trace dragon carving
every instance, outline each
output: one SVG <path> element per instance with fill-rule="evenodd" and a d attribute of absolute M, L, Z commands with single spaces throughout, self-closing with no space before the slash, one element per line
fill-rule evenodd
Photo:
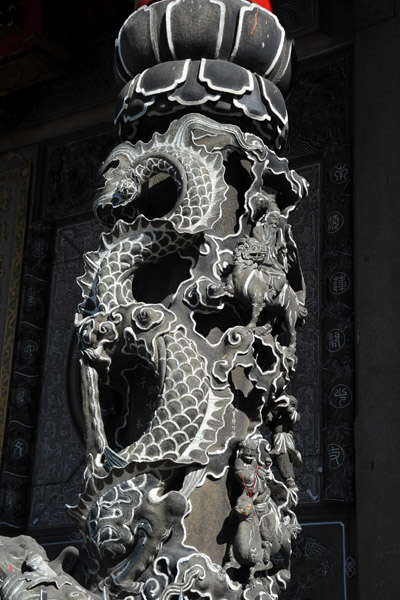
<path fill-rule="evenodd" d="M 148 516 L 158 491 L 169 499 L 170 487 L 183 469 L 184 479 L 179 492 L 183 503 L 208 473 L 221 477 L 227 466 L 220 461 L 231 449 L 239 432 L 232 428 L 234 395 L 231 374 L 237 368 L 250 368 L 258 424 L 272 390 L 279 395 L 289 379 L 295 345 L 294 323 L 304 315 L 301 311 L 304 290 L 293 291 L 282 266 L 280 273 L 295 309 L 287 345 L 284 341 L 285 327 L 272 333 L 277 324 L 274 310 L 260 323 L 259 318 L 268 301 L 258 308 L 250 323 L 246 322 L 248 306 L 254 302 L 250 293 L 243 301 L 241 267 L 237 257 L 244 235 L 262 245 L 262 232 L 255 216 L 272 204 L 263 190 L 263 178 L 272 168 L 281 182 L 282 193 L 296 202 L 307 192 L 307 184 L 253 134 L 244 134 L 234 125 L 221 126 L 201 115 L 189 115 L 172 124 L 164 136 L 156 135 L 146 144 L 123 143 L 113 151 L 102 167 L 104 184 L 95 198 L 95 210 L 102 221 L 112 226 L 112 230 L 102 235 L 100 249 L 85 256 L 85 273 L 79 280 L 84 296 L 76 321 L 82 352 L 82 391 L 88 453 L 85 491 L 72 513 L 85 528 L 88 554 L 102 557 L 103 535 L 87 529 L 87 520 L 100 500 L 122 485 L 133 484 L 124 494 L 136 494 L 140 488 L 135 481 L 142 476 L 150 477 L 155 487 L 151 496 L 142 495 L 131 510 L 139 514 L 131 521 L 136 533 L 141 514 L 150 523 L 140 539 L 131 532 L 131 540 L 144 545 L 143 554 L 153 559 L 162 550 L 165 534 L 159 534 L 158 542 L 148 533 L 155 529 Z M 137 362 L 152 371 L 157 382 L 158 396 L 150 421 L 139 438 L 118 449 L 118 434 L 113 441 L 107 439 L 102 418 L 102 400 L 100 389 L 123 389 L 125 394 L 122 421 L 127 422 L 133 401 L 129 394 L 129 382 Z M 190 258 L 190 274 L 164 302 L 150 303 L 134 297 L 134 280 L 148 264 L 155 264 L 170 253 Z M 243 211 L 238 232 L 224 239 L 217 235 L 228 193 L 224 164 L 233 152 L 251 158 L 251 184 L 245 194 Z M 172 178 L 177 191 L 176 203 L 164 216 L 152 218 L 139 213 L 145 186 L 161 172 Z M 192 326 L 197 314 L 215 312 L 222 314 L 228 308 L 236 311 L 238 324 L 221 331 L 216 342 Z M 141 577 L 148 573 L 149 563 L 131 558 L 123 568 L 129 570 L 130 591 L 142 589 Z M 275 354 L 268 377 L 254 350 L 260 346 L 273 348 Z M 278 214 L 283 223 L 280 229 L 289 240 L 291 230 L 286 223 L 288 211 Z M 123 536 L 114 518 L 112 548 Z M 94 578 L 105 583 L 98 557 Z M 272 563 L 258 563 L 257 570 L 270 570 Z M 175 520 L 181 521 L 185 512 L 175 512 Z M 120 540 L 123 556 L 129 551 Z M 282 341 L 277 352 L 276 341 L 281 335 Z M 93 523 L 101 522 L 98 511 Z M 113 580 L 110 584 L 113 591 L 118 584 Z M 188 553 L 182 541 L 181 553 Z M 121 388 L 121 372 L 125 374 Z"/>
<path fill-rule="evenodd" d="M 276 600 L 289 579 L 291 542 L 300 530 L 293 510 L 298 500 L 293 467 L 301 464 L 292 431 L 298 418 L 296 399 L 286 393 L 296 362 L 296 328 L 306 316 L 304 280 L 288 217 L 308 193 L 308 183 L 274 152 L 285 143 L 287 116 L 282 93 L 290 87 L 292 46 L 273 14 L 244 0 L 197 0 L 196 10 L 208 14 L 205 23 L 216 22 L 218 34 L 204 41 L 204 57 L 198 57 L 197 31 L 187 32 L 174 27 L 194 5 L 190 0 L 160 0 L 143 7 L 125 22 L 117 42 L 116 71 L 123 84 L 117 120 L 125 140 L 110 152 L 101 169 L 102 183 L 94 200 L 94 214 L 106 228 L 98 249 L 84 255 L 84 273 L 78 280 L 83 296 L 75 320 L 79 343 L 82 413 L 87 458 L 82 492 L 71 511 L 84 541 L 77 563 L 85 575 L 65 575 L 61 563 L 50 564 L 43 552 L 37 564 L 28 557 L 24 538 L 17 542 L 16 580 L 4 573 L 3 596 L 9 600 L 39 597 L 45 584 L 56 598 L 143 600 L 149 599 Z M 198 528 L 199 511 L 210 502 L 218 508 L 213 527 Z M 245 53 L 238 44 L 256 18 L 259 28 Z M 177 112 L 180 118 L 156 131 L 151 122 Z M 259 34 L 271 38 L 259 61 Z M 137 128 L 144 125 L 144 140 L 133 143 Z M 22 573 L 25 563 L 46 579 Z M 280 551 L 284 559 L 283 569 L 274 558 Z M 131 53 L 144 69 L 136 72 Z M 252 60 L 258 66 L 255 74 L 247 69 Z M 6 591 L 14 585 L 26 595 Z M 137 31 L 143 31 L 143 49 L 138 40 Z M 180 34 L 189 48 L 180 48 Z"/>

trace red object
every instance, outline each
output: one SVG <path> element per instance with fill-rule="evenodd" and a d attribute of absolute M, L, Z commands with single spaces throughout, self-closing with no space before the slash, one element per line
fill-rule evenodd
<path fill-rule="evenodd" d="M 135 0 L 134 8 L 135 10 L 149 3 L 152 0 Z"/>
<path fill-rule="evenodd" d="M 12 571 L 12 567 L 10 563 L 9 568 L 9 570 Z"/>
<path fill-rule="evenodd" d="M 273 12 L 272 10 L 271 1 L 269 0 L 249 0 L 252 2 L 271 12 Z"/>
<path fill-rule="evenodd" d="M 261 464 L 262 463 L 258 463 L 258 466 L 256 470 L 254 478 L 252 484 L 251 493 L 249 493 L 243 474 L 242 472 L 241 475 L 246 493 L 250 498 L 252 497 L 254 492 L 255 486 L 257 480 L 258 474 Z"/>
<path fill-rule="evenodd" d="M 243 473 L 241 473 L 242 481 L 243 479 L 244 486 L 247 496 L 251 497 L 250 496 L 244 479 Z"/>
<path fill-rule="evenodd" d="M 258 463 L 258 465 L 253 482 L 251 492 L 250 497 L 252 497 L 257 479 L 260 466 L 261 466 L 261 463 Z"/>
<path fill-rule="evenodd" d="M 262 7 L 263 8 L 268 10 L 272 12 L 271 0 L 250 0 L 250 1 L 255 3 Z M 150 3 L 151 0 L 135 0 L 135 10 L 145 5 Z"/>
<path fill-rule="evenodd" d="M 11 27 L 9 31 L 5 28 L 2 31 L 4 37 L 0 36 L 0 62 L 18 57 L 20 55 L 29 52 L 33 47 L 42 32 L 42 0 L 17 0 L 14 4 L 23 12 L 23 22 L 21 26 L 15 27 Z"/>

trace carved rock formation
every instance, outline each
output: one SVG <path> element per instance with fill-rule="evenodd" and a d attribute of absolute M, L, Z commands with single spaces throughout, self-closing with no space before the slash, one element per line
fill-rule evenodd
<path fill-rule="evenodd" d="M 288 124 L 284 98 L 292 79 L 293 48 L 274 14 L 247 0 L 160 0 L 136 10 L 123 25 L 116 46 L 116 75 L 122 86 L 116 119 L 123 141 L 109 154 L 101 170 L 102 184 L 93 203 L 95 214 L 108 230 L 102 234 L 98 250 L 85 255 L 85 271 L 78 281 L 84 297 L 75 319 L 81 351 L 82 418 L 85 423 L 87 459 L 83 490 L 75 507 L 69 507 L 84 540 L 79 560 L 86 579 L 80 583 L 62 572 L 62 558 L 54 566 L 32 539 L 0 540 L 0 549 L 13 568 L 2 573 L 2 595 L 9 600 L 38 597 L 44 588 L 55 598 L 167 599 L 171 598 L 254 599 L 276 600 L 290 577 L 291 542 L 300 530 L 293 510 L 298 500 L 293 467 L 301 465 L 292 430 L 299 418 L 296 399 L 287 392 L 296 363 L 296 328 L 306 316 L 304 283 L 288 218 L 307 194 L 307 184 L 277 153 L 284 144 Z"/>

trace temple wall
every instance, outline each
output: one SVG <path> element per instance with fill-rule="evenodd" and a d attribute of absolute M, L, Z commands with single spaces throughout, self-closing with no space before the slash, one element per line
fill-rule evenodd
<path fill-rule="evenodd" d="M 357 415 L 355 424 L 358 539 L 360 598 L 367 600 L 380 596 L 386 600 L 398 596 L 398 579 L 394 565 L 399 563 L 397 501 L 399 491 L 398 468 L 400 407 L 398 402 L 399 370 L 394 366 L 399 356 L 398 337 L 399 326 L 397 314 L 398 305 L 400 256 L 397 250 L 398 231 L 397 224 L 400 218 L 398 195 L 400 176 L 398 166 L 400 158 L 400 79 L 398 75 L 398 58 L 400 50 L 399 3 L 386 2 L 373 9 L 372 3 L 365 3 L 365 15 L 359 15 L 358 28 L 355 39 L 355 143 L 354 150 L 355 172 L 355 283 L 357 344 L 356 350 L 357 394 Z"/>

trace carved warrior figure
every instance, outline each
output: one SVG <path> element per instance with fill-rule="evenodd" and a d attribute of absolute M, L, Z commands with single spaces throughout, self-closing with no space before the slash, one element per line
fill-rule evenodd
<path fill-rule="evenodd" d="M 289 335 L 289 347 L 295 348 L 296 334 L 295 328 L 299 317 L 305 317 L 307 312 L 303 304 L 290 285 L 287 278 L 288 266 L 288 245 L 284 239 L 283 230 L 279 225 L 281 215 L 279 210 L 269 207 L 254 227 L 251 236 L 247 236 L 239 241 L 235 249 L 231 285 L 232 291 L 250 304 L 252 311 L 251 320 L 247 327 L 255 328 L 261 313 L 265 307 L 283 314 L 287 331 Z M 296 260 L 296 254 L 291 259 Z"/>
<path fill-rule="evenodd" d="M 125 21 L 116 44 L 116 74 L 122 86 L 116 120 L 123 140 L 106 159 L 101 170 L 102 184 L 94 201 L 94 212 L 106 228 L 98 249 L 85 255 L 85 271 L 78 281 L 84 297 L 75 319 L 81 352 L 82 419 L 84 423 L 87 461 L 83 490 L 75 507 L 69 507 L 83 538 L 78 581 L 63 572 L 63 560 L 49 564 L 43 550 L 27 539 L 1 540 L 0 549 L 14 569 L 2 573 L 2 597 L 11 600 L 40 597 L 40 590 L 49 590 L 50 598 L 181 599 L 276 600 L 290 577 L 291 541 L 300 530 L 293 510 L 298 500 L 293 467 L 302 463 L 294 442 L 293 427 L 298 419 L 296 399 L 286 393 L 296 362 L 296 328 L 306 315 L 304 282 L 288 217 L 307 193 L 307 184 L 277 153 L 284 143 L 288 125 L 284 97 L 291 85 L 293 48 L 275 16 L 260 5 L 243 0 L 162 0 L 144 4 Z M 260 432 L 264 421 L 270 432 L 265 440 Z"/>

